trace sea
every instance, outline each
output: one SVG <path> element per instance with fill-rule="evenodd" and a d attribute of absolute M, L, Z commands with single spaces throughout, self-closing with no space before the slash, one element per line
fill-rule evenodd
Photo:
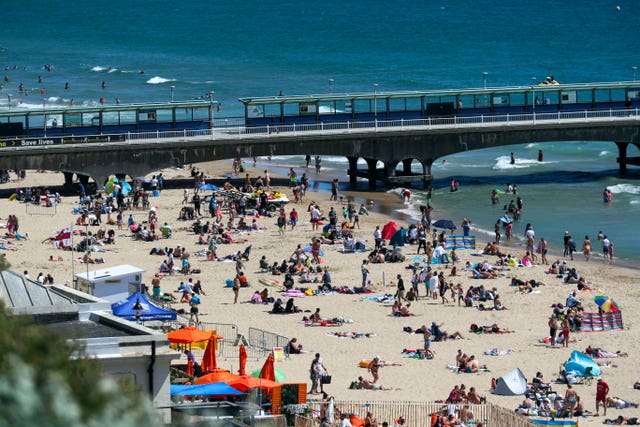
<path fill-rule="evenodd" d="M 330 0 L 307 2 L 285 0 L 237 1 L 117 0 L 92 2 L 31 0 L 27 3 L 3 1 L 3 24 L 0 28 L 0 109 L 39 108 L 43 105 L 92 105 L 104 97 L 107 103 L 130 103 L 198 99 L 214 91 L 214 99 L 222 106 L 217 118 L 238 119 L 243 113 L 239 98 L 256 96 L 365 92 L 377 85 L 378 91 L 417 90 L 525 85 L 552 75 L 561 84 L 633 80 L 640 65 L 639 2 L 633 0 L 560 2 L 547 0 L 532 2 L 500 1 L 384 1 Z M 523 216 L 513 229 L 520 240 L 527 222 L 556 249 L 561 248 L 563 231 L 569 231 L 579 246 L 586 234 L 593 240 L 601 230 L 614 242 L 616 259 L 640 265 L 640 248 L 633 228 L 640 212 L 640 169 L 632 166 L 629 174 L 619 175 L 616 161 L 617 147 L 609 141 L 532 141 L 528 144 L 464 152 L 436 160 L 432 170 L 434 219 L 471 220 L 480 241 L 487 240 L 511 195 L 503 194 L 498 204 L 492 206 L 489 195 L 493 189 L 504 190 L 508 183 L 516 184 L 524 204 Z M 400 204 L 393 214 L 416 219 L 426 194 L 415 187 L 411 204 Z M 346 158 L 323 158 L 324 169 L 338 171 L 346 170 Z M 291 167 L 301 165 L 301 158 L 284 157 L 271 160 Z M 602 193 L 606 187 L 615 195 L 612 203 L 603 204 Z M 451 179 L 460 181 L 459 192 L 448 192 Z M 544 151 L 544 161 L 536 161 L 539 149 Z M 631 147 L 628 155 L 638 155 L 638 147 Z M 508 162 L 511 151 L 516 159 L 515 165 Z"/>

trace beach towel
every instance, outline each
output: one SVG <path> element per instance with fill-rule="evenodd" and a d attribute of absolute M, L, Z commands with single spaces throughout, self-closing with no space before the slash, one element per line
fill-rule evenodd
<path fill-rule="evenodd" d="M 376 334 L 374 333 L 351 332 L 328 332 L 327 335 L 336 337 L 341 338 L 350 338 L 354 339 L 359 338 L 372 338 L 376 336 Z"/>
<path fill-rule="evenodd" d="M 598 313 L 585 313 L 582 314 L 580 332 L 598 332 L 616 330 L 623 330 L 622 312 Z"/>
<path fill-rule="evenodd" d="M 493 348 L 493 349 L 486 350 L 484 351 L 484 355 L 497 356 L 501 356 L 508 355 L 514 352 L 516 350 L 511 349 L 507 349 L 501 350 L 497 348 Z"/>

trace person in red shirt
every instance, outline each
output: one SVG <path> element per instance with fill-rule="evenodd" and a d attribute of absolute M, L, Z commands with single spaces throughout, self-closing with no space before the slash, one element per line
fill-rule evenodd
<path fill-rule="evenodd" d="M 291 227 L 292 231 L 294 229 L 296 224 L 298 220 L 298 212 L 293 208 L 289 216 Z"/>
<path fill-rule="evenodd" d="M 607 400 L 607 396 L 609 391 L 609 387 L 607 383 L 602 380 L 602 378 L 598 378 L 597 384 L 596 395 L 596 416 L 600 415 L 599 414 L 599 404 L 601 401 L 604 409 L 604 416 L 606 416 Z"/>

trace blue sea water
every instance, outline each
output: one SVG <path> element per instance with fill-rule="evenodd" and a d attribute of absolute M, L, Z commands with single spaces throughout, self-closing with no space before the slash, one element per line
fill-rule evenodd
<path fill-rule="evenodd" d="M 279 94 L 327 93 L 332 78 L 334 93 L 371 92 L 374 82 L 380 91 L 481 87 L 485 71 L 488 86 L 529 84 L 534 76 L 540 80 L 550 75 L 565 83 L 630 80 L 634 77 L 633 66 L 640 66 L 640 38 L 636 36 L 639 28 L 640 4 L 634 0 L 561 2 L 457 1 L 340 1 L 306 2 L 281 0 L 208 2 L 190 2 L 170 0 L 89 2 L 33 0 L 26 2 L 4 2 L 0 41 L 0 74 L 7 79 L 0 93 L 0 108 L 6 108 L 9 94 L 14 108 L 34 108 L 43 105 L 39 90 L 44 87 L 46 104 L 93 103 L 104 97 L 108 103 L 158 101 L 193 99 L 215 90 L 215 99 L 223 105 L 221 115 L 230 118 L 243 114 L 238 98 Z M 636 176 L 618 177 L 615 145 L 609 142 L 577 142 L 561 143 L 532 141 L 529 145 L 461 153 L 434 165 L 435 185 L 434 203 L 442 215 L 471 216 L 477 228 L 491 230 L 502 205 L 490 206 L 489 190 L 516 181 L 526 204 L 523 222 L 531 222 L 554 245 L 566 228 L 578 239 L 603 229 L 616 244 L 616 255 L 631 260 L 640 261 L 640 249 L 631 232 L 640 207 L 640 183 Z M 600 196 L 606 186 L 616 195 L 613 205 L 603 205 Z M 454 177 L 462 183 L 460 192 L 448 194 L 448 181 Z M 327 167 L 344 167 L 344 159 L 326 160 Z M 508 151 L 514 151 L 518 160 L 514 168 L 507 161 Z M 539 147 L 546 153 L 542 165 L 534 160 Z M 21 82 L 29 92 L 28 96 L 17 91 Z M 43 65 L 53 65 L 52 71 L 44 71 Z"/>

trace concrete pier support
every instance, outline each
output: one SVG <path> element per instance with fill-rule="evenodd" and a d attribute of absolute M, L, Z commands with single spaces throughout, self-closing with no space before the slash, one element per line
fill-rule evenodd
<path fill-rule="evenodd" d="M 627 150 L 629 143 L 623 142 L 615 142 L 618 148 L 619 155 L 618 156 L 617 161 L 619 164 L 619 170 L 622 174 L 623 173 L 627 171 L 627 165 L 628 161 L 627 154 Z"/>
<path fill-rule="evenodd" d="M 73 183 L 73 179 L 74 173 L 72 172 L 63 172 L 64 180 L 64 185 L 72 185 Z"/>
<path fill-rule="evenodd" d="M 358 157 L 349 156 L 347 157 L 349 166 L 348 172 L 350 184 L 355 185 L 357 181 L 358 172 L 357 169 L 357 165 Z"/>
<path fill-rule="evenodd" d="M 365 159 L 367 163 L 368 169 L 367 173 L 368 185 L 369 189 L 374 190 L 375 190 L 376 186 L 376 180 L 377 172 L 376 167 L 377 163 L 377 159 Z"/>

